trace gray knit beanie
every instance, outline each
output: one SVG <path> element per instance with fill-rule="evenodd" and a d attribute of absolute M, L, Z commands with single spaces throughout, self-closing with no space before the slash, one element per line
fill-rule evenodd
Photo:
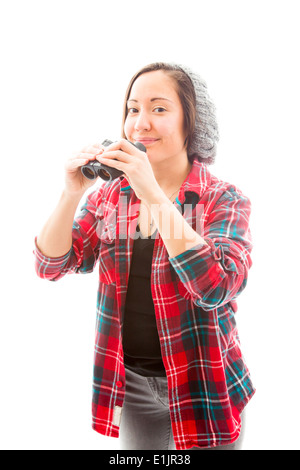
<path fill-rule="evenodd" d="M 215 159 L 217 148 L 217 143 L 219 140 L 219 131 L 216 116 L 216 108 L 209 95 L 208 95 L 206 82 L 196 73 L 186 66 L 171 64 L 174 66 L 184 71 L 185 74 L 189 76 L 194 86 L 196 98 L 196 110 L 195 129 L 189 151 L 189 155 L 190 157 L 196 154 L 201 160 L 209 164 L 213 163 Z"/>

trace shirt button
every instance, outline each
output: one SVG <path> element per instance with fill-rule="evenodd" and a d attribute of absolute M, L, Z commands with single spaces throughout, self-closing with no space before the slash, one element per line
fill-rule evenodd
<path fill-rule="evenodd" d="M 124 385 L 123 384 L 121 381 L 117 381 L 116 384 L 117 387 L 120 388 Z"/>

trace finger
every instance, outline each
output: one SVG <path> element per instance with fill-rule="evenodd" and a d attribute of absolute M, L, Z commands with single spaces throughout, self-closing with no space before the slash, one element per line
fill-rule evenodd
<path fill-rule="evenodd" d="M 97 154 L 104 151 L 105 147 L 102 145 L 97 143 L 92 145 L 91 144 L 84 147 L 81 151 L 81 152 L 86 153 L 92 153 Z"/>
<path fill-rule="evenodd" d="M 104 146 L 101 144 L 97 143 L 93 145 L 93 150 L 97 153 L 101 152 L 101 153 L 105 150 L 105 146 Z"/>
<path fill-rule="evenodd" d="M 84 165 L 93 160 L 95 160 L 95 155 L 93 154 L 82 153 L 73 158 L 71 158 L 66 162 L 65 167 L 67 170 L 72 171 Z"/>
<path fill-rule="evenodd" d="M 83 159 L 95 160 L 96 154 L 92 153 L 85 152 L 81 152 L 77 154 L 70 158 L 70 160 Z"/>
<path fill-rule="evenodd" d="M 120 170 L 122 171 L 126 168 L 126 164 L 125 160 L 121 161 L 118 160 L 114 158 L 105 158 L 102 156 L 97 156 L 97 160 L 101 163 Z"/>
<path fill-rule="evenodd" d="M 90 152 L 81 152 L 79 155 L 80 158 L 86 158 L 90 160 L 94 160 L 95 159 L 97 154 L 92 152 L 88 153 Z"/>
<path fill-rule="evenodd" d="M 77 159 L 71 160 L 67 162 L 66 167 L 67 170 L 72 171 L 79 168 L 89 162 L 89 159 L 83 158 L 79 158 Z"/>
<path fill-rule="evenodd" d="M 122 151 L 131 155 L 138 155 L 140 151 L 140 150 L 135 147 L 134 144 L 129 141 L 125 139 L 120 139 L 120 140 L 109 145 L 109 146 L 105 148 L 110 151 L 118 150 L 122 150 Z"/>
<path fill-rule="evenodd" d="M 115 150 L 106 150 L 100 155 L 96 157 L 98 158 L 100 162 L 100 158 L 109 159 L 113 160 L 113 159 L 117 160 L 121 162 L 128 163 L 132 162 L 136 157 L 136 156 L 131 155 L 123 151 Z"/>

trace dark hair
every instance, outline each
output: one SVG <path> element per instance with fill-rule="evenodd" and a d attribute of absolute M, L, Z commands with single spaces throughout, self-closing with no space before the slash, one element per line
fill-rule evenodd
<path fill-rule="evenodd" d="M 184 113 L 184 129 L 187 136 L 185 143 L 188 155 L 189 155 L 189 150 L 195 130 L 196 108 L 196 98 L 194 86 L 189 76 L 178 66 L 162 62 L 158 62 L 146 66 L 141 69 L 134 75 L 130 81 L 125 95 L 122 124 L 122 137 L 126 138 L 124 131 L 124 125 L 128 113 L 127 102 L 130 96 L 132 87 L 137 78 L 143 74 L 155 71 L 162 70 L 171 77 L 174 81 L 176 88 Z"/>

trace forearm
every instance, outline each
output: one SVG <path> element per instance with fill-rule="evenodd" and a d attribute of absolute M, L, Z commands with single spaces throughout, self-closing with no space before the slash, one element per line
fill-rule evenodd
<path fill-rule="evenodd" d="M 64 191 L 56 208 L 48 220 L 37 238 L 37 245 L 41 252 L 46 256 L 52 258 L 58 258 L 68 253 L 72 246 L 72 228 L 76 210 L 81 198 L 81 194 L 74 196 L 69 195 Z"/>
<path fill-rule="evenodd" d="M 170 257 L 172 258 L 190 249 L 191 249 L 200 244 L 207 245 L 206 241 L 191 227 L 178 210 L 162 191 L 145 201 L 150 209 L 153 220 L 163 240 Z"/>

